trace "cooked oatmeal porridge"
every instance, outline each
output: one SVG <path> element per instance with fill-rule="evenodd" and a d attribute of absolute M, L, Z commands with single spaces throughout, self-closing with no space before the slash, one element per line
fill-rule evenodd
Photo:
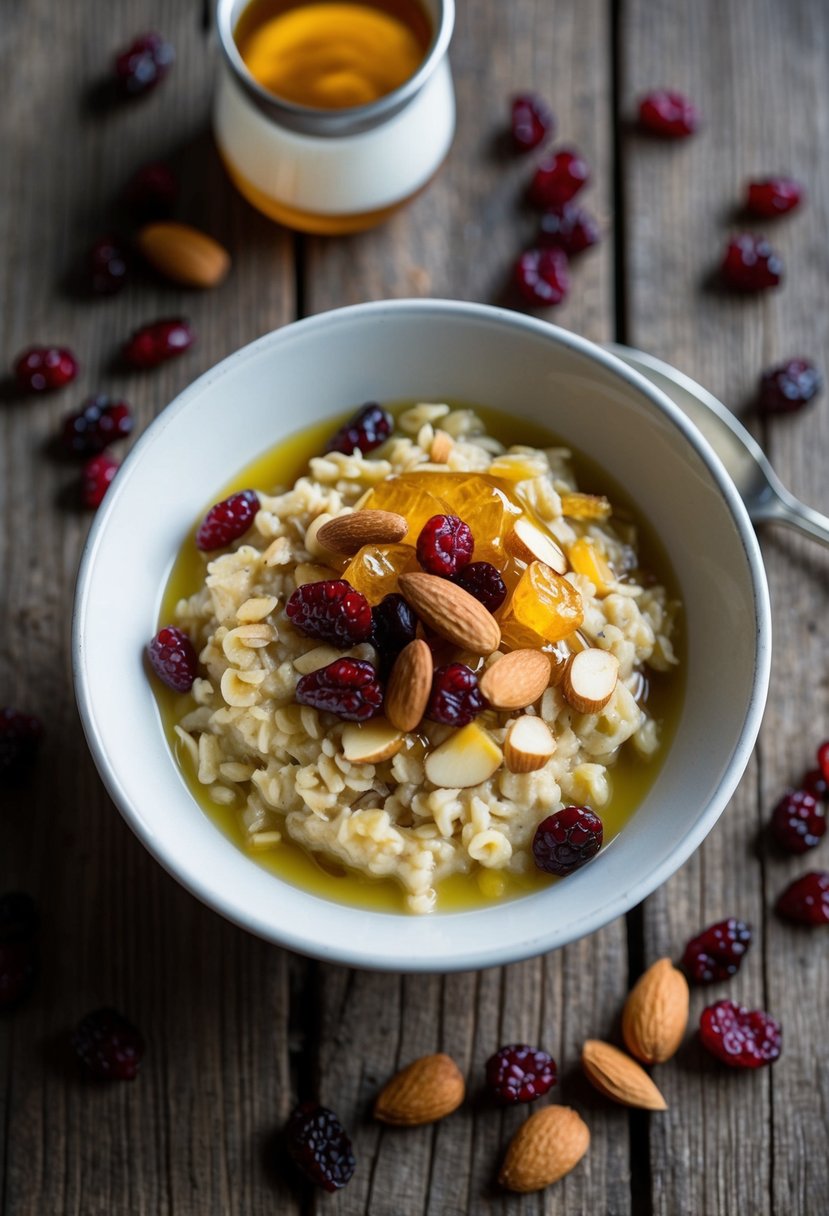
<path fill-rule="evenodd" d="M 648 696 L 649 684 L 665 681 L 678 663 L 674 645 L 677 604 L 653 571 L 640 568 L 639 533 L 628 512 L 577 486 L 570 453 L 562 447 L 503 446 L 472 409 L 420 403 L 392 417 L 379 408 L 341 430 L 326 453 L 311 457 L 305 472 L 284 492 L 235 495 L 209 513 L 196 535 L 202 564 L 198 590 L 175 603 L 173 624 L 196 648 L 186 697 L 177 699 L 174 728 L 180 756 L 212 803 L 233 815 L 247 846 L 258 858 L 300 845 L 329 868 L 400 883 L 409 912 L 432 912 L 441 887 L 461 875 L 478 874 L 481 892 L 497 895 L 539 872 L 532 846 L 540 823 L 566 806 L 609 810 L 620 771 L 658 765 L 664 727 Z"/>

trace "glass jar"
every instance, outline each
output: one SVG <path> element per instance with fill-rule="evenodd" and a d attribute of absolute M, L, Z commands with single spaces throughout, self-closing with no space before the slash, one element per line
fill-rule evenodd
<path fill-rule="evenodd" d="M 312 233 L 339 234 L 360 231 L 382 222 L 426 186 L 438 170 L 450 148 L 455 128 L 455 101 L 447 52 L 454 22 L 454 0 L 422 0 L 434 29 L 431 44 L 417 71 L 399 87 L 369 104 L 344 109 L 318 110 L 285 101 L 263 88 L 246 67 L 234 38 L 236 23 L 249 0 L 218 0 L 217 19 L 221 53 L 214 105 L 214 130 L 219 150 L 231 179 L 243 195 L 262 213 L 292 228 Z"/>

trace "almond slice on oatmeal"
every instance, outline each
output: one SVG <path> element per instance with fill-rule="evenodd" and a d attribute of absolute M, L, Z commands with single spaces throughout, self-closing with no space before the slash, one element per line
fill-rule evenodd
<path fill-rule="evenodd" d="M 553 538 L 544 532 L 528 518 L 522 517 L 515 522 L 505 538 L 504 544 L 507 551 L 515 557 L 528 564 L 533 561 L 538 560 L 549 566 L 557 573 L 561 575 L 565 574 L 569 568 L 567 557 Z"/>
<path fill-rule="evenodd" d="M 392 757 L 402 748 L 404 741 L 404 734 L 384 718 L 378 717 L 363 723 L 353 722 L 347 723 L 343 730 L 342 737 L 343 752 L 345 759 L 352 763 L 363 764 L 376 764 Z"/>
<path fill-rule="evenodd" d="M 387 684 L 385 696 L 385 709 L 387 718 L 392 725 L 402 731 L 411 731 L 420 723 L 430 695 L 433 675 L 433 660 L 430 648 L 423 639 L 415 639 L 403 649 L 394 664 Z"/>
<path fill-rule="evenodd" d="M 249 624 L 263 621 L 276 607 L 278 601 L 276 596 L 256 596 L 250 598 L 242 603 L 236 612 L 236 620 L 242 624 Z"/>
<path fill-rule="evenodd" d="M 543 767 L 554 754 L 556 746 L 555 740 L 546 722 L 537 716 L 522 715 L 509 724 L 505 737 L 504 752 L 506 768 L 513 773 L 525 773 L 535 771 Z"/>
<path fill-rule="evenodd" d="M 445 431 L 441 429 L 436 429 L 434 433 L 434 437 L 431 444 L 429 454 L 429 459 L 431 463 L 442 464 L 446 464 L 454 446 L 454 441 L 450 435 Z"/>
<path fill-rule="evenodd" d="M 492 707 L 503 710 L 522 709 L 535 702 L 549 685 L 551 673 L 551 662 L 549 656 L 541 650 L 519 649 L 510 652 L 492 663 L 480 677 L 479 686 L 481 692 Z"/>
<path fill-rule="evenodd" d="M 476 599 L 461 587 L 439 576 L 423 573 L 404 573 L 398 577 L 400 591 L 424 622 L 443 638 L 462 649 L 477 655 L 489 655 L 498 649 L 501 638 L 500 627 L 488 610 Z"/>
<path fill-rule="evenodd" d="M 468 788 L 478 785 L 493 775 L 503 762 L 503 753 L 490 735 L 474 721 L 452 733 L 449 738 L 428 754 L 425 760 L 425 776 L 435 785 L 442 788 Z"/>
<path fill-rule="evenodd" d="M 608 704 L 616 687 L 619 667 L 618 659 L 609 652 L 596 648 L 590 647 L 573 656 L 566 667 L 562 683 L 562 689 L 566 702 L 579 713 L 587 714 L 598 713 Z"/>
<path fill-rule="evenodd" d="M 382 510 L 363 509 L 329 519 L 316 531 L 316 541 L 324 549 L 339 556 L 353 556 L 365 545 L 395 544 L 403 540 L 408 531 L 408 521 L 402 516 L 394 512 Z"/>

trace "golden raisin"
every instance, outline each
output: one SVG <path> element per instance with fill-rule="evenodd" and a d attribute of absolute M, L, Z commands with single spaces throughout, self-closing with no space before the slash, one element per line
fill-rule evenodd
<path fill-rule="evenodd" d="M 371 604 L 377 604 L 385 595 L 398 590 L 398 576 L 405 571 L 418 568 L 414 548 L 404 544 L 382 546 L 365 545 L 354 556 L 344 570 L 341 577 L 362 593 Z"/>
<path fill-rule="evenodd" d="M 583 608 L 580 594 L 567 579 L 559 575 L 543 563 L 535 561 L 530 564 L 522 574 L 500 621 L 502 636 L 511 648 L 540 647 L 546 642 L 556 642 L 570 635 L 582 624 Z"/>
<path fill-rule="evenodd" d="M 605 497 L 575 492 L 566 492 L 561 495 L 562 514 L 566 517 L 579 520 L 605 520 L 609 518 L 612 512 L 611 504 Z"/>
<path fill-rule="evenodd" d="M 615 580 L 613 571 L 596 541 L 588 537 L 580 537 L 569 549 L 568 556 L 573 570 L 586 577 L 595 585 L 598 595 L 602 596 L 609 593 Z"/>

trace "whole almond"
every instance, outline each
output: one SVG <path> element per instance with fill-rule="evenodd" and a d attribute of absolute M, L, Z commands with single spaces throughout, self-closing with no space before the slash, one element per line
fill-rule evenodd
<path fill-rule="evenodd" d="M 667 1110 L 667 1104 L 654 1082 L 636 1061 L 612 1045 L 598 1040 L 586 1040 L 582 1052 L 582 1064 L 587 1077 L 597 1090 L 611 1099 L 624 1105 L 655 1111 Z"/>
<path fill-rule="evenodd" d="M 147 225 L 140 230 L 136 239 L 139 250 L 155 269 L 173 281 L 187 286 L 207 288 L 218 285 L 226 276 L 230 268 L 230 256 L 223 246 L 210 236 L 190 226 L 173 222 L 160 222 Z"/>
<path fill-rule="evenodd" d="M 589 1129 L 577 1112 L 565 1106 L 551 1105 L 535 1112 L 521 1125 L 511 1141 L 499 1174 L 499 1181 L 502 1186 L 514 1192 L 527 1193 L 539 1190 L 555 1182 L 570 1172 L 586 1153 L 590 1143 Z"/>
<path fill-rule="evenodd" d="M 430 648 L 423 639 L 415 639 L 402 650 L 392 668 L 386 689 L 384 701 L 385 714 L 391 724 L 400 731 L 409 731 L 415 729 L 422 719 L 431 692 L 433 673 L 433 660 Z"/>
<path fill-rule="evenodd" d="M 442 637 L 460 648 L 478 655 L 488 655 L 497 650 L 501 639 L 500 629 L 494 618 L 481 603 L 461 587 L 447 579 L 424 573 L 407 573 L 399 576 L 399 587 L 401 592 L 425 623 Z"/>
<path fill-rule="evenodd" d="M 436 1121 L 453 1112 L 464 1101 L 465 1085 L 463 1077 L 454 1061 L 443 1052 L 418 1058 L 392 1077 L 377 1097 L 374 1108 L 374 1117 L 382 1122 L 399 1126 L 415 1126 Z"/>
<path fill-rule="evenodd" d="M 393 512 L 369 509 L 356 511 L 330 519 L 317 530 L 316 539 L 329 552 L 343 556 L 351 556 L 366 544 L 393 544 L 402 541 L 408 530 L 408 521 L 402 516 Z"/>
<path fill-rule="evenodd" d="M 629 1051 L 643 1063 L 650 1064 L 665 1062 L 675 1054 L 681 1042 L 687 1026 L 689 1011 L 689 990 L 686 978 L 666 957 L 654 963 L 639 979 L 627 998 L 622 1017 L 622 1034 Z"/>
<path fill-rule="evenodd" d="M 536 701 L 550 684 L 551 664 L 549 657 L 541 650 L 521 649 L 508 653 L 488 667 L 479 680 L 479 687 L 482 694 L 493 707 L 505 710 L 522 709 Z"/>

